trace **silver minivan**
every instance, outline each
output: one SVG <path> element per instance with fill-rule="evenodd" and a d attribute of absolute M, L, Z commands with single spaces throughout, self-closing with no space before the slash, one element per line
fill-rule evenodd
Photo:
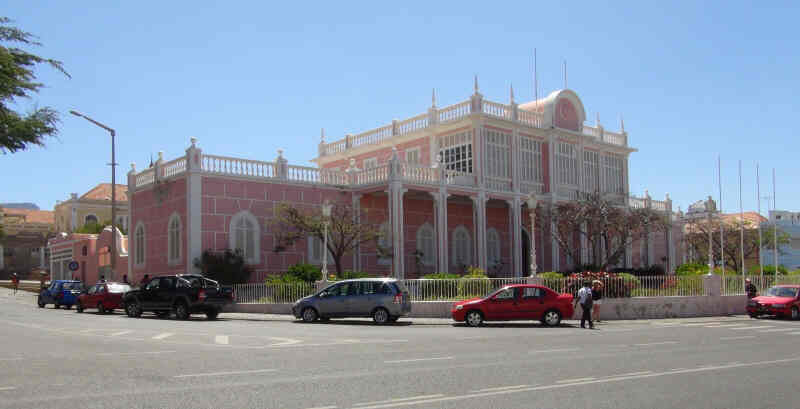
<path fill-rule="evenodd" d="M 301 299 L 294 303 L 292 310 L 294 316 L 306 322 L 312 322 L 318 319 L 325 321 L 331 318 L 358 317 L 372 317 L 375 323 L 380 324 L 396 321 L 399 317 L 407 315 L 411 310 L 411 304 L 407 290 L 400 281 L 392 278 L 365 278 L 361 279 L 346 280 L 334 283 L 315 294 Z"/>

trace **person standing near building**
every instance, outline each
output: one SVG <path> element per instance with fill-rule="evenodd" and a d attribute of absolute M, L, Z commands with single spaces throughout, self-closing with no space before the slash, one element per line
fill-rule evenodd
<path fill-rule="evenodd" d="M 145 274 L 141 280 L 139 284 L 139 287 L 142 288 L 149 282 L 149 274 Z"/>
<path fill-rule="evenodd" d="M 757 296 L 757 290 L 755 286 L 756 285 L 753 285 L 750 279 L 746 279 L 745 282 L 745 290 L 748 299 L 751 299 Z"/>
<path fill-rule="evenodd" d="M 593 302 L 592 295 L 591 284 L 589 281 L 585 281 L 582 288 L 578 291 L 577 296 L 575 300 L 575 304 L 580 304 L 582 309 L 581 328 L 585 328 L 585 322 L 588 321 L 590 329 L 593 329 L 593 324 L 591 316 Z"/>
<path fill-rule="evenodd" d="M 13 294 L 16 295 L 19 285 L 19 278 L 17 274 L 18 273 L 13 273 L 11 278 L 13 289 Z"/>
<path fill-rule="evenodd" d="M 602 322 L 599 318 L 599 309 L 602 302 L 603 294 L 603 290 L 604 284 L 599 280 L 594 280 L 592 284 L 592 300 L 593 298 L 592 314 L 595 322 Z"/>

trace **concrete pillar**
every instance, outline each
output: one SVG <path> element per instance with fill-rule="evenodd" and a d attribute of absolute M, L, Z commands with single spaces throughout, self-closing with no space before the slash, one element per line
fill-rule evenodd
<path fill-rule="evenodd" d="M 449 195 L 446 191 L 446 189 L 443 185 L 438 192 L 429 192 L 434 201 L 435 226 L 437 253 L 437 272 L 449 273 L 449 267 L 448 254 L 449 244 L 447 226 L 447 202 Z"/>
<path fill-rule="evenodd" d="M 275 171 L 277 179 L 284 179 L 284 180 L 288 178 L 288 161 L 282 156 L 283 150 L 281 149 L 277 149 L 278 156 L 275 161 L 276 167 Z"/>
<path fill-rule="evenodd" d="M 722 278 L 717 275 L 703 275 L 704 294 L 708 296 L 720 296 L 722 287 Z"/>
<path fill-rule="evenodd" d="M 509 211 L 509 221 L 510 237 L 512 241 L 510 255 L 511 253 L 513 273 L 515 277 L 521 276 L 524 269 L 522 263 L 522 228 L 521 201 L 519 197 L 516 197 L 512 200 L 507 200 Z"/>
<path fill-rule="evenodd" d="M 359 225 L 361 221 L 360 214 L 360 204 L 361 194 L 353 194 L 352 199 L 352 212 L 353 222 L 355 225 Z M 360 244 L 356 244 L 353 254 L 353 271 L 361 271 L 361 251 Z M 360 236 L 356 239 L 360 242 Z"/>
<path fill-rule="evenodd" d="M 39 267 L 40 269 L 44 269 L 45 267 L 45 251 L 46 247 L 39 247 Z"/>
<path fill-rule="evenodd" d="M 666 239 L 667 243 L 667 266 L 665 266 L 667 273 L 674 272 L 677 266 L 676 252 L 674 232 L 674 221 L 672 209 L 672 202 L 667 192 L 665 200 L 668 224 Z"/>
<path fill-rule="evenodd" d="M 187 192 L 186 197 L 187 202 L 186 205 L 187 211 L 185 225 L 186 249 L 186 272 L 200 272 L 194 265 L 194 259 L 199 259 L 202 254 L 202 236 L 201 232 L 202 224 L 202 218 L 201 214 L 202 206 L 202 150 L 196 146 L 197 138 L 191 138 L 191 145 L 186 151 Z"/>
<path fill-rule="evenodd" d="M 486 242 L 486 233 L 487 229 L 486 222 L 486 203 L 488 199 L 486 192 L 480 191 L 477 197 L 471 197 L 473 204 L 473 220 L 475 236 L 475 251 L 478 253 L 476 259 L 478 263 L 478 267 L 486 271 L 488 265 L 487 261 Z"/>
<path fill-rule="evenodd" d="M 389 205 L 390 223 L 392 231 L 392 272 L 395 278 L 404 279 L 404 232 L 403 209 L 403 197 L 407 189 L 403 189 L 402 184 L 401 165 L 396 148 L 392 148 L 392 156 L 389 163 L 390 164 L 389 187 L 388 191 L 389 197 L 388 203 Z"/>
<path fill-rule="evenodd" d="M 552 271 L 560 271 L 559 243 L 555 237 L 556 231 L 556 223 L 551 221 L 551 238 L 552 246 L 551 244 L 552 252 Z M 534 234 L 533 232 L 530 234 Z"/>

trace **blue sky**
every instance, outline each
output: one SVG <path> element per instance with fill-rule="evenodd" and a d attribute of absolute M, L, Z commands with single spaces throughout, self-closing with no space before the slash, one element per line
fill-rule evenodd
<path fill-rule="evenodd" d="M 123 183 L 131 161 L 142 167 L 161 150 L 168 160 L 183 153 L 193 135 L 206 153 L 273 161 L 280 147 L 292 164 L 307 164 L 315 155 L 321 127 L 332 140 L 424 112 L 436 87 L 440 107 L 464 100 L 471 94 L 473 75 L 478 74 L 481 91 L 488 99 L 507 103 L 509 85 L 513 83 L 518 102 L 533 99 L 532 52 L 537 47 L 540 95 L 562 87 L 561 62 L 567 60 L 568 86 L 582 97 L 590 124 L 598 112 L 603 126 L 617 131 L 622 113 L 631 145 L 639 150 L 630 159 L 630 191 L 640 196 L 647 188 L 653 198 L 662 199 L 668 191 L 677 209 L 712 194 L 717 199 L 716 156 L 722 155 L 723 208 L 727 212 L 738 211 L 737 160 L 743 160 L 744 210 L 756 209 L 755 162 L 762 164 L 762 196 L 771 195 L 771 168 L 777 168 L 777 208 L 800 211 L 798 149 L 797 100 L 800 90 L 796 21 L 800 7 L 798 2 L 622 2 L 362 2 L 122 2 L 92 1 L 78 2 L 9 0 L 2 13 L 16 21 L 16 25 L 39 36 L 44 45 L 31 51 L 63 61 L 72 80 L 44 66 L 36 72 L 47 87 L 31 99 L 19 102 L 20 109 L 48 105 L 62 112 L 61 135 L 43 147 L 0 157 L 0 202 L 31 201 L 48 210 L 72 192 L 83 193 L 101 181 L 109 181 L 110 140 L 105 132 L 66 112 L 73 108 L 117 129 L 118 183 Z"/>

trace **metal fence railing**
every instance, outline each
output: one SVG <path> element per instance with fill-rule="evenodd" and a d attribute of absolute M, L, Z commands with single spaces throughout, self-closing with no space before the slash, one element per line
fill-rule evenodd
<path fill-rule="evenodd" d="M 510 284 L 523 284 L 528 282 L 526 278 L 472 278 L 450 279 L 411 279 L 401 280 L 408 291 L 411 301 L 453 301 L 486 296 L 493 290 L 497 289 Z"/>
<path fill-rule="evenodd" d="M 250 283 L 233 285 L 237 303 L 293 303 L 299 299 L 312 294 L 316 292 L 316 286 L 312 283 L 298 282 L 300 283 Z"/>
<path fill-rule="evenodd" d="M 763 293 L 769 288 L 775 285 L 786 284 L 800 284 L 800 275 L 749 275 L 745 276 L 739 275 L 726 275 L 722 281 L 722 295 L 741 295 L 745 294 L 744 287 L 744 278 L 750 279 L 752 283 L 756 288 L 759 294 Z"/>

